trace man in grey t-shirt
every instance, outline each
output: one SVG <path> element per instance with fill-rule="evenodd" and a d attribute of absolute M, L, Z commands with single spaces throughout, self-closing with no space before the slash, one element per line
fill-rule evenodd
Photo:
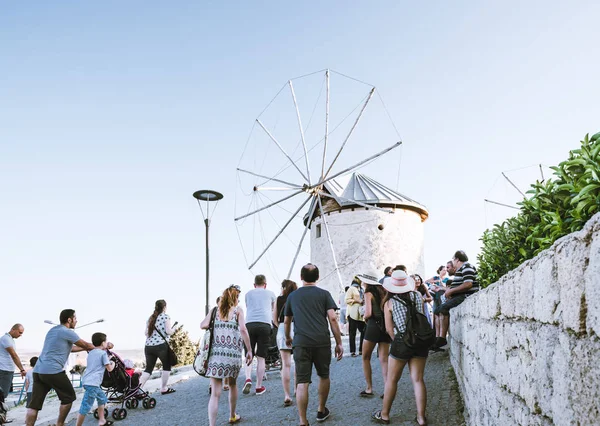
<path fill-rule="evenodd" d="M 266 279 L 264 275 L 256 275 L 254 283 L 254 289 L 246 293 L 245 300 L 247 313 L 246 318 L 246 327 L 248 331 L 252 352 L 257 358 L 256 395 L 262 395 L 266 390 L 262 383 L 265 371 L 265 358 L 267 357 L 272 329 L 271 325 L 273 316 L 273 311 L 275 307 L 276 297 L 272 291 L 266 289 L 267 283 Z M 252 385 L 251 372 L 251 365 L 246 367 L 246 380 L 243 389 L 243 394 L 249 394 Z"/>
<path fill-rule="evenodd" d="M 321 422 L 327 419 L 330 413 L 326 405 L 330 387 L 329 371 L 331 360 L 331 344 L 328 323 L 336 341 L 335 354 L 338 361 L 342 358 L 343 350 L 340 331 L 336 314 L 337 306 L 329 292 L 316 286 L 316 282 L 319 278 L 319 270 L 314 264 L 307 264 L 301 270 L 301 278 L 304 285 L 290 294 L 287 300 L 285 308 L 285 328 L 286 344 L 293 348 L 297 386 L 296 397 L 301 425 L 308 425 L 306 414 L 308 403 L 308 390 L 311 379 L 313 364 L 319 377 L 318 393 L 319 397 L 317 421 Z M 292 320 L 294 324 L 294 336 L 292 341 L 291 334 Z"/>
<path fill-rule="evenodd" d="M 59 414 L 56 426 L 63 426 L 66 418 L 76 397 L 72 384 L 64 370 L 64 366 L 71 352 L 89 351 L 95 349 L 93 345 L 83 340 L 74 332 L 77 322 L 75 311 L 71 309 L 64 309 L 60 315 L 60 324 L 50 329 L 46 336 L 42 351 L 33 371 L 33 386 L 32 397 L 27 411 L 26 426 L 34 426 L 39 410 L 41 410 L 46 396 L 50 390 L 54 389 L 61 403 Z"/>
<path fill-rule="evenodd" d="M 14 339 L 18 339 L 24 333 L 24 327 L 20 324 L 14 324 L 10 331 L 0 338 L 0 387 L 6 396 L 9 394 L 14 374 L 15 366 L 19 367 L 22 379 L 25 375 L 25 371 L 21 362 L 15 351 L 15 344 Z"/>

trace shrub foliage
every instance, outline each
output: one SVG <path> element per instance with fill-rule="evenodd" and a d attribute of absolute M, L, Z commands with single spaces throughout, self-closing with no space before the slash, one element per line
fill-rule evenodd
<path fill-rule="evenodd" d="M 170 344 L 176 354 L 177 354 L 179 363 L 177 365 L 188 365 L 193 363 L 198 347 L 196 343 L 192 342 L 189 336 L 187 331 L 183 330 L 183 326 L 176 327 L 176 329 L 170 340 Z"/>
<path fill-rule="evenodd" d="M 570 151 L 569 158 L 552 168 L 554 178 L 533 184 L 528 192 L 530 196 L 519 203 L 520 211 L 517 215 L 485 231 L 481 239 L 483 246 L 478 258 L 480 279 L 483 288 L 495 282 L 505 274 L 552 245 L 558 238 L 581 229 L 588 219 L 600 210 L 600 132 L 590 138 L 588 134 L 581 142 L 581 148 Z"/>

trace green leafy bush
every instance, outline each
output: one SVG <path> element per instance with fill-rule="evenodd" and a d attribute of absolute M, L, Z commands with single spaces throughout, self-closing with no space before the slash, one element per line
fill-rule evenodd
<path fill-rule="evenodd" d="M 481 239 L 483 246 L 478 258 L 480 279 L 483 288 L 495 282 L 505 274 L 552 245 L 558 238 L 581 229 L 589 218 L 600 210 L 600 132 L 589 138 L 588 134 L 581 142 L 581 148 L 570 151 L 569 158 L 552 169 L 555 178 L 533 184 L 527 193 L 531 196 L 519 203 L 521 211 L 514 217 L 485 231 Z"/>
<path fill-rule="evenodd" d="M 170 340 L 170 344 L 174 351 L 177 355 L 179 361 L 178 365 L 187 365 L 192 364 L 198 349 L 198 344 L 192 342 L 189 336 L 187 331 L 183 330 L 183 326 L 177 327 Z"/>

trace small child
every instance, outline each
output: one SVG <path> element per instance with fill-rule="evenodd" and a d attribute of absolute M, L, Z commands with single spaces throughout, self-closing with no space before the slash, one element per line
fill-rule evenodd
<path fill-rule="evenodd" d="M 104 410 L 104 405 L 108 402 L 105 394 L 100 388 L 103 378 L 105 369 L 111 372 L 114 368 L 114 362 L 110 361 L 106 350 L 107 346 L 106 335 L 103 333 L 94 333 L 92 336 L 92 344 L 96 347 L 89 352 L 87 359 L 87 366 L 82 378 L 82 382 L 85 392 L 82 400 L 76 425 L 82 426 L 86 415 L 92 407 L 95 399 L 98 405 L 99 426 L 112 425 L 113 422 L 105 419 Z"/>
<path fill-rule="evenodd" d="M 33 368 L 36 364 L 39 357 L 34 357 L 30 358 L 29 362 L 31 367 L 27 372 L 25 378 L 25 385 L 24 383 L 26 394 L 26 408 L 29 408 L 32 393 L 33 385 Z"/>

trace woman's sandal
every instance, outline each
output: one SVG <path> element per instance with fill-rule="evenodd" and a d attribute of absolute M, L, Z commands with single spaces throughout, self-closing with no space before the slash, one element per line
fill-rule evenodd
<path fill-rule="evenodd" d="M 285 399 L 284 402 L 284 407 L 287 407 L 292 405 L 292 400 L 290 399 Z"/>
<path fill-rule="evenodd" d="M 169 387 L 166 391 L 161 391 L 162 396 L 163 395 L 170 394 L 176 392 L 176 390 L 174 389 Z"/>
<path fill-rule="evenodd" d="M 105 423 L 102 425 L 100 426 L 111 426 L 115 423 L 109 420 L 107 420 L 106 423 Z"/>
<path fill-rule="evenodd" d="M 374 393 L 372 392 L 368 392 L 365 390 L 364 390 L 360 392 L 360 396 L 363 397 L 370 397 L 374 396 Z"/>
<path fill-rule="evenodd" d="M 241 417 L 240 415 L 236 413 L 235 416 L 229 419 L 229 424 L 235 424 L 240 422 L 242 418 Z"/>
<path fill-rule="evenodd" d="M 371 417 L 374 422 L 381 424 L 390 424 L 390 420 L 388 419 L 383 419 L 381 415 L 381 411 L 377 411 L 373 413 Z"/>
<path fill-rule="evenodd" d="M 415 417 L 415 422 L 420 426 L 427 426 L 428 422 L 427 421 L 427 417 L 424 417 L 425 421 L 425 423 L 419 423 L 418 419 L 419 418 Z"/>

